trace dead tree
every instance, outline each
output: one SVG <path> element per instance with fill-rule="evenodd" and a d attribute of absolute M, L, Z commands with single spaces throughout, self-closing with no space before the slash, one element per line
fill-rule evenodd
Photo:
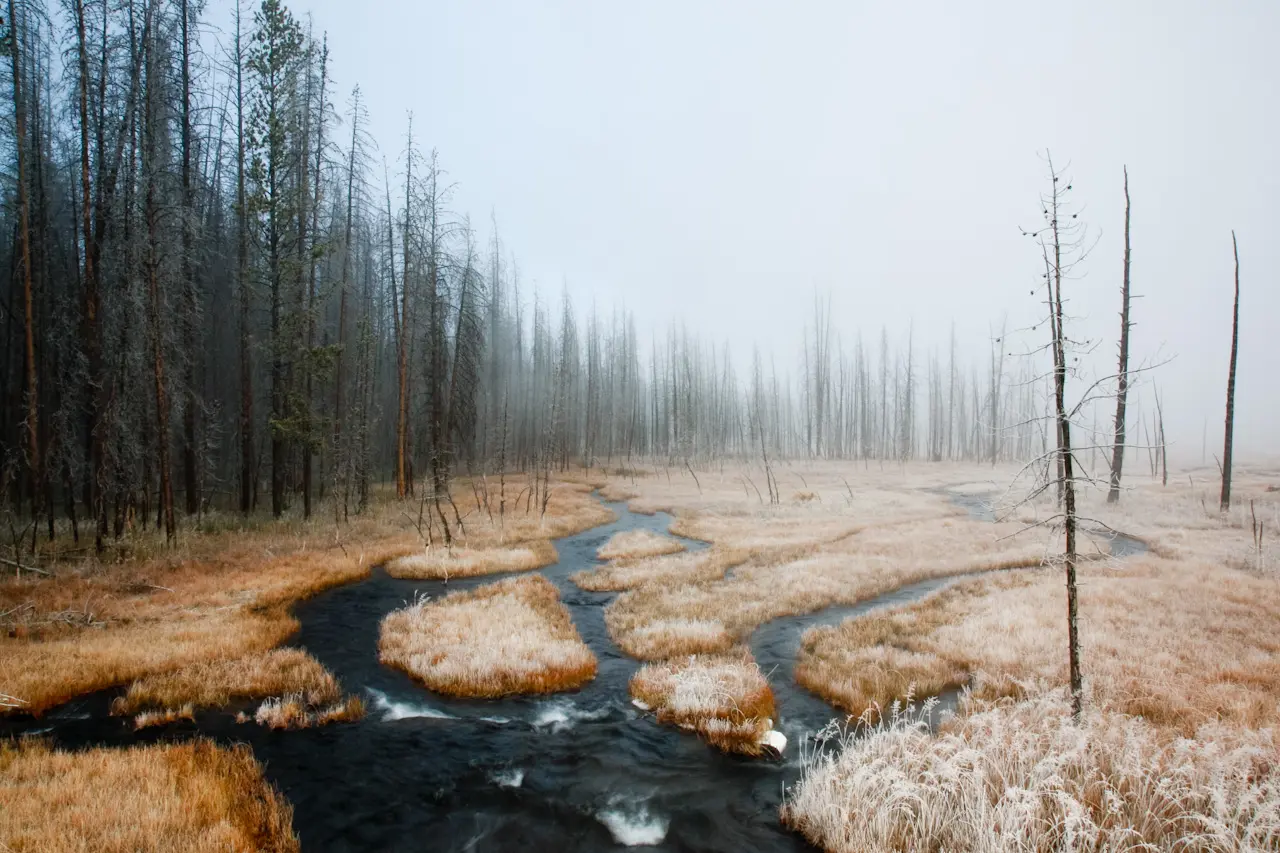
<path fill-rule="evenodd" d="M 1238 351 L 1239 311 L 1239 271 L 1238 248 L 1234 230 L 1232 236 L 1234 265 L 1235 269 L 1232 338 L 1229 366 L 1224 437 L 1224 448 L 1222 464 L 1222 482 L 1220 500 L 1220 512 L 1226 512 L 1230 509 L 1234 413 L 1234 400 Z"/>
<path fill-rule="evenodd" d="M 1119 342 L 1119 359 L 1115 422 L 1115 434 L 1110 479 L 1110 488 L 1106 502 L 1114 503 L 1119 500 L 1122 469 L 1126 437 L 1126 410 L 1129 381 L 1128 363 L 1129 359 L 1130 305 L 1130 270 L 1131 258 L 1130 235 L 1130 200 L 1126 166 L 1124 172 L 1125 215 L 1122 292 L 1121 328 Z"/>

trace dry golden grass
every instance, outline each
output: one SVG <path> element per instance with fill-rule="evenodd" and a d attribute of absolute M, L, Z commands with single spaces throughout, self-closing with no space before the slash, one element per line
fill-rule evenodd
<path fill-rule="evenodd" d="M 723 578 L 727 571 L 748 560 L 748 552 L 729 549 L 712 548 L 700 551 L 634 560 L 617 561 L 594 569 L 577 572 L 569 578 L 582 589 L 597 592 L 620 591 L 650 584 L 665 586 L 709 581 Z"/>
<path fill-rule="evenodd" d="M 119 749 L 93 749 L 71 753 L 54 751 L 39 741 L 0 745 L 0 849 L 21 853 L 222 853 L 226 851 L 274 853 L 292 853 L 300 848 L 291 828 L 292 809 L 265 780 L 247 745 L 224 750 L 206 741 Z"/>
<path fill-rule="evenodd" d="M 282 697 L 274 697 L 267 700 L 256 711 L 254 719 L 257 723 L 275 729 L 299 729 L 322 725 L 332 722 L 351 722 L 364 717 L 365 707 L 363 700 L 357 696 L 351 696 L 328 705 L 317 705 L 301 694 L 290 694 Z"/>
<path fill-rule="evenodd" d="M 726 655 L 696 656 L 643 666 L 630 680 L 630 693 L 645 706 L 655 711 L 660 722 L 692 730 L 721 750 L 751 755 L 761 755 L 764 735 L 770 731 L 775 714 L 773 693 L 747 649 L 737 649 Z"/>
<path fill-rule="evenodd" d="M 597 550 L 598 559 L 609 560 L 639 559 L 677 553 L 685 550 L 685 546 L 677 540 L 649 530 L 640 529 L 615 533 L 605 545 Z"/>
<path fill-rule="evenodd" d="M 554 584 L 539 574 L 509 579 L 449 595 L 435 602 L 425 599 L 387 615 L 382 622 L 379 649 L 381 661 L 412 674 L 430 688 L 447 695 L 490 698 L 516 694 L 540 694 L 575 689 L 596 676 L 597 661 L 576 630 Z"/>
<path fill-rule="evenodd" d="M 363 702 L 354 696 L 343 701 L 341 687 L 329 671 L 302 649 L 280 648 L 234 660 L 219 660 L 195 664 L 172 672 L 148 676 L 131 684 L 127 693 L 113 701 L 112 714 L 134 715 L 137 728 L 191 718 L 196 709 L 224 706 L 235 700 L 268 698 L 257 713 L 258 721 L 276 728 L 310 726 L 330 721 L 358 719 L 363 713 Z"/>
<path fill-rule="evenodd" d="M 109 555 L 109 561 L 52 559 L 46 545 L 45 563 L 55 576 L 5 576 L 0 586 L 0 693 L 18 698 L 17 708 L 0 707 L 0 713 L 40 713 L 76 696 L 199 663 L 240 658 L 278 646 L 298 628 L 288 606 L 327 588 L 367 577 L 372 566 L 423 548 L 416 526 L 416 506 L 398 501 L 381 489 L 369 511 L 336 528 L 323 504 L 309 522 L 293 516 L 274 523 L 256 518 L 245 524 L 238 516 L 210 515 L 200 530 L 182 532 L 177 548 L 163 548 L 155 532 L 132 532 Z M 545 518 L 514 506 L 514 493 L 505 517 L 499 517 L 496 494 L 492 496 L 493 521 L 483 507 L 469 507 L 470 484 L 459 480 L 454 492 L 467 532 L 456 531 L 460 548 L 483 550 L 567 535 L 613 519 L 612 513 L 591 496 L 589 483 L 555 484 Z"/>
<path fill-rule="evenodd" d="M 551 541 L 540 540 L 505 548 L 470 549 L 456 547 L 448 550 L 441 546 L 422 552 L 394 559 L 387 564 L 387 571 L 392 577 L 420 579 L 449 579 L 507 572 L 535 570 L 555 563 L 559 556 Z"/>
<path fill-rule="evenodd" d="M 1280 845 L 1280 744 L 1273 729 L 1257 731 L 1217 725 L 1200 730 L 1197 740 L 1169 739 L 1142 719 L 1090 709 L 1078 723 L 1072 720 L 1061 694 L 997 708 L 957 720 L 937 737 L 914 715 L 893 717 L 869 732 L 849 731 L 840 749 L 810 752 L 800 784 L 789 792 L 782 810 L 783 821 L 831 853 L 859 853 L 871 850 L 987 851 L 1116 850 L 1235 851 L 1276 850 Z"/>

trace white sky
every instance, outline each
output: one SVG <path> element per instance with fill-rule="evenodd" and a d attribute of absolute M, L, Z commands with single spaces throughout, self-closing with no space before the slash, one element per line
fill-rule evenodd
<path fill-rule="evenodd" d="M 1076 197 L 1100 241 L 1066 292 L 1082 333 L 1106 334 L 1103 352 L 1113 358 L 1121 263 L 1122 165 L 1129 165 L 1133 203 L 1135 357 L 1176 356 L 1154 376 L 1165 396 L 1167 429 L 1185 461 L 1199 461 L 1205 420 L 1210 453 L 1220 452 L 1230 321 L 1232 227 L 1241 241 L 1242 339 L 1237 397 L 1238 446 L 1255 453 L 1280 451 L 1280 357 L 1271 340 L 1280 314 L 1280 179 L 1276 165 L 1280 104 L 1280 1 L 1092 0 L 1053 4 L 1033 2 L 544 2 L 294 0 L 292 10 L 329 34 L 339 109 L 357 81 L 367 97 L 375 137 L 396 170 L 410 108 L 424 149 L 435 147 L 457 188 L 455 206 L 485 232 L 492 209 L 524 276 L 555 296 L 565 280 L 579 307 L 627 305 L 647 330 L 681 319 L 708 339 L 727 340 L 743 359 L 758 341 L 783 364 L 795 363 L 815 289 L 831 293 L 840 331 L 902 338 L 913 322 L 918 345 L 944 349 L 952 321 L 966 351 L 985 354 L 988 326 L 1007 311 L 1012 325 L 1037 313 L 1029 291 L 1041 267 L 1037 253 L 1017 227 L 1038 225 L 1044 148 L 1071 165 Z"/>

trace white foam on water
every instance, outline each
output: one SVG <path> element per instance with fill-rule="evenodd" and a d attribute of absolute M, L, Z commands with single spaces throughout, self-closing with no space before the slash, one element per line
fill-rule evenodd
<path fill-rule="evenodd" d="M 493 724 L 504 725 L 511 722 L 510 718 L 498 716 L 486 716 L 480 718 L 481 721 Z"/>
<path fill-rule="evenodd" d="M 554 734 L 572 729 L 579 721 L 602 719 L 610 713 L 607 707 L 595 710 L 585 710 L 566 700 L 556 700 L 542 705 L 531 722 L 533 726 L 540 729 L 549 728 Z"/>
<path fill-rule="evenodd" d="M 500 787 L 517 788 L 521 786 L 526 772 L 520 768 L 513 768 L 507 770 L 491 774 L 491 780 Z"/>
<path fill-rule="evenodd" d="M 602 811 L 596 814 L 597 819 L 607 827 L 616 842 L 625 846 L 651 846 L 659 844 L 664 840 L 669 826 L 669 818 L 651 814 L 645 804 L 641 804 L 629 806 L 618 805 Z"/>
<path fill-rule="evenodd" d="M 454 719 L 451 715 L 426 705 L 420 705 L 392 700 L 380 691 L 366 687 L 367 692 L 374 698 L 374 708 L 383 712 L 382 721 L 387 722 L 415 718 L 444 719 Z"/>

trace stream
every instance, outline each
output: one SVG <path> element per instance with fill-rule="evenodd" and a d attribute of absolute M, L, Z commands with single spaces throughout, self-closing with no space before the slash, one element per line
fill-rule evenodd
<path fill-rule="evenodd" d="M 509 577 L 498 574 L 445 582 L 393 579 L 378 567 L 369 579 L 329 590 L 295 606 L 301 628 L 290 644 L 307 649 L 352 692 L 362 692 L 369 710 L 363 720 L 295 731 L 275 731 L 252 724 L 237 724 L 226 709 L 197 714 L 197 720 L 134 732 L 128 719 L 107 716 L 116 689 L 73 700 L 38 719 L 16 717 L 0 720 L 0 734 L 41 734 L 62 748 L 156 742 L 204 735 L 221 742 L 246 742 L 294 809 L 294 827 L 305 851 L 516 850 L 594 851 L 632 847 L 678 851 L 795 851 L 816 849 L 781 825 L 777 816 L 784 788 L 799 780 L 799 743 L 839 714 L 819 698 L 796 685 L 792 673 L 801 632 L 812 625 L 835 623 L 878 606 L 911 602 L 955 579 L 941 578 L 912 584 L 863 603 L 770 622 L 755 630 L 749 643 L 775 694 L 779 717 L 775 724 L 791 742 L 780 760 L 723 755 L 691 734 L 656 722 L 630 705 L 627 683 L 640 664 L 622 654 L 608 637 L 602 612 L 615 593 L 587 593 L 568 580 L 572 573 L 598 565 L 595 551 L 617 532 L 642 528 L 667 534 L 671 516 L 634 514 L 622 503 L 608 503 L 618 520 L 556 541 L 560 561 L 540 571 L 556 584 L 580 634 L 599 659 L 598 677 L 580 690 L 548 697 L 456 701 L 433 693 L 376 659 L 380 619 L 421 594 L 436 596 Z M 977 516 L 981 507 L 968 496 L 951 496 Z M 677 537 L 691 551 L 707 544 Z M 1143 546 L 1131 539 L 1121 547 Z"/>

